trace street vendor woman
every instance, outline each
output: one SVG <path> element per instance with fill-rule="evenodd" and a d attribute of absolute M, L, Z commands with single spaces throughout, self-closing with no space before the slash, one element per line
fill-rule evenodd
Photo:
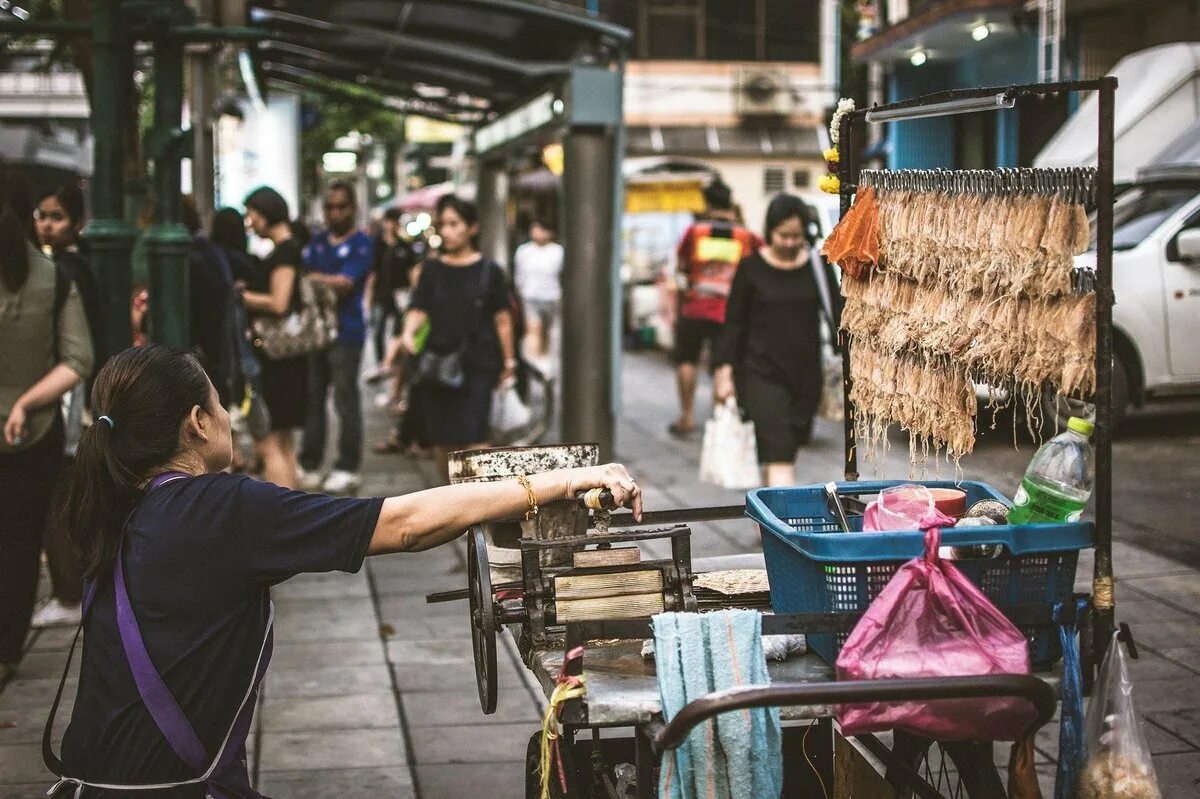
<path fill-rule="evenodd" d="M 452 541 L 473 524 L 517 516 L 540 503 L 573 497 L 580 491 L 603 486 L 640 518 L 641 490 L 620 464 L 534 474 L 503 482 L 452 485 L 390 498 L 337 498 L 308 494 L 224 472 L 231 462 L 230 421 L 204 371 L 194 357 L 163 345 L 130 349 L 112 358 L 95 378 L 92 407 L 97 420 L 79 442 L 76 473 L 65 512 L 67 526 L 82 551 L 89 577 L 85 600 L 82 666 L 73 714 L 64 738 L 62 764 L 47 750 L 47 763 L 62 777 L 54 797 L 143 797 L 147 799 L 260 799 L 248 781 L 244 746 L 259 684 L 271 655 L 273 610 L 269 588 L 302 572 L 358 571 L 367 555 L 422 551 Z"/>

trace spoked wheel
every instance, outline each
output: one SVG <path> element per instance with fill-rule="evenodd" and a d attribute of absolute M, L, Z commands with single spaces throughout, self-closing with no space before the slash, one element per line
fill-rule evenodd
<path fill-rule="evenodd" d="M 497 661 L 496 648 L 497 627 L 485 536 L 482 526 L 475 526 L 469 531 L 467 560 L 469 589 L 468 593 L 471 618 L 471 634 L 478 693 L 483 714 L 491 714 L 495 712 L 497 697 Z"/>
<path fill-rule="evenodd" d="M 894 762 L 890 764 L 884 777 L 899 791 L 898 795 L 906 799 L 1004 799 L 1007 794 L 993 759 L 993 744 L 986 742 L 938 742 L 896 730 L 891 751 Z M 913 774 L 934 790 L 932 794 L 923 786 L 915 785 Z"/>

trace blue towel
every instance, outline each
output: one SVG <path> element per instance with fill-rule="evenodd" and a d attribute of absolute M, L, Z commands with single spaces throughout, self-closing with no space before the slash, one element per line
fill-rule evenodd
<path fill-rule="evenodd" d="M 682 745 L 664 758 L 660 775 L 659 795 L 661 799 L 731 799 L 745 797 L 778 797 L 782 790 L 781 728 L 778 708 L 741 710 L 726 713 L 695 728 Z M 734 687 L 769 684 L 761 637 L 761 613 L 747 610 L 729 610 L 711 613 L 665 613 L 654 616 L 657 675 L 664 717 L 669 722 L 687 703 L 713 691 Z"/>

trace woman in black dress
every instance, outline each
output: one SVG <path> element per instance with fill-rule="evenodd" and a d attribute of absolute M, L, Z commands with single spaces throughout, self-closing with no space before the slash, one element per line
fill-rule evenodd
<path fill-rule="evenodd" d="M 447 479 L 447 459 L 449 451 L 487 447 L 492 391 L 501 383 L 514 377 L 516 366 L 513 327 L 505 274 L 500 266 L 477 251 L 474 240 L 478 230 L 478 213 L 475 205 L 450 194 L 439 201 L 437 208 L 438 232 L 442 240 L 440 254 L 425 261 L 405 319 L 402 344 L 408 353 L 428 352 L 443 356 L 461 352 L 463 379 L 461 387 L 449 387 L 431 375 L 417 391 L 429 443 L 433 446 L 443 478 Z M 417 343 L 417 333 L 428 321 L 429 331 L 423 350 Z"/>
<path fill-rule="evenodd" d="M 732 284 L 725 321 L 715 361 L 714 394 L 718 403 L 734 397 L 755 426 L 758 454 L 766 486 L 790 485 L 795 482 L 794 461 L 799 447 L 808 444 L 822 389 L 820 319 L 831 316 L 832 286 L 836 286 L 830 270 L 817 255 L 813 243 L 812 212 L 798 197 L 782 194 L 769 204 L 764 231 L 767 246 L 741 261 Z"/>
<path fill-rule="evenodd" d="M 264 259 L 257 278 L 250 282 L 243 296 L 245 306 L 251 317 L 267 315 L 285 316 L 296 306 L 300 278 L 301 248 L 293 238 L 286 201 L 274 190 L 262 186 L 245 199 L 246 217 L 255 234 L 274 243 L 274 250 Z M 260 352 L 263 395 L 271 420 L 271 432 L 257 444 L 263 462 L 265 479 L 283 487 L 296 487 L 298 462 L 293 433 L 295 428 L 303 426 L 307 411 L 307 356 L 275 360 Z"/>

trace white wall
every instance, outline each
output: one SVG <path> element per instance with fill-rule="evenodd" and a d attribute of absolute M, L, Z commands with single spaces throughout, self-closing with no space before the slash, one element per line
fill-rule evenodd
<path fill-rule="evenodd" d="M 225 116 L 218 124 L 217 141 L 218 181 L 217 202 L 219 206 L 232 206 L 240 208 L 245 197 L 250 191 L 264 185 L 272 187 L 286 199 L 293 218 L 299 214 L 299 96 L 273 90 L 266 108 L 257 111 L 250 103 L 244 104 L 245 117 L 241 122 Z"/>

